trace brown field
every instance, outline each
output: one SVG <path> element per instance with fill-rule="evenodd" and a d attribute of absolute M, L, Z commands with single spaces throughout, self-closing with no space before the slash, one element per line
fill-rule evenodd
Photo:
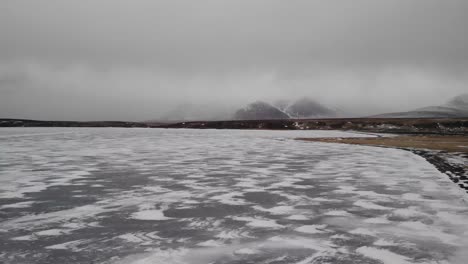
<path fill-rule="evenodd" d="M 316 142 L 338 143 L 362 145 L 373 146 L 408 148 L 439 150 L 450 152 L 457 152 L 468 153 L 468 136 L 449 136 L 427 135 L 416 135 L 414 136 L 379 137 L 359 138 L 298 138 L 298 140 L 302 140 Z"/>

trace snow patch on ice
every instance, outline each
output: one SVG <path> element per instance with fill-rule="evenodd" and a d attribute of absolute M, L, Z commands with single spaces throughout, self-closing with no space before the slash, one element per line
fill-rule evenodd
<path fill-rule="evenodd" d="M 287 218 L 287 219 L 292 220 L 309 220 L 309 217 L 308 217 L 304 215 L 292 215 L 288 217 Z"/>
<path fill-rule="evenodd" d="M 209 247 L 219 247 L 223 245 L 224 244 L 219 241 L 215 240 L 206 240 L 208 241 L 201 242 L 197 244 L 198 246 Z"/>
<path fill-rule="evenodd" d="M 354 229 L 350 231 L 349 232 L 349 233 L 357 235 L 375 236 L 377 235 L 377 233 L 368 229 L 362 228 L 357 228 L 355 229 Z"/>
<path fill-rule="evenodd" d="M 33 201 L 27 201 L 25 202 L 21 202 L 9 204 L 4 205 L 0 206 L 0 209 L 15 208 L 27 208 L 32 206 L 35 202 Z"/>
<path fill-rule="evenodd" d="M 232 217 L 233 220 L 239 221 L 243 221 L 247 222 L 247 226 L 258 228 L 270 228 L 275 229 L 284 228 L 284 226 L 277 223 L 276 222 L 275 220 L 264 219 L 249 217 Z"/>
<path fill-rule="evenodd" d="M 132 219 L 141 220 L 149 220 L 160 221 L 172 219 L 173 218 L 167 217 L 165 216 L 162 210 L 145 210 L 143 211 L 139 211 L 132 214 L 131 217 Z"/>
<path fill-rule="evenodd" d="M 356 252 L 365 256 L 366 257 L 370 258 L 375 259 L 385 264 L 408 264 L 412 263 L 410 258 L 394 253 L 388 250 L 371 247 L 364 246 L 357 249 L 356 248 Z"/>
<path fill-rule="evenodd" d="M 326 212 L 322 215 L 329 216 L 341 216 L 343 217 L 350 216 L 352 215 L 348 212 L 343 210 L 334 210 Z"/>
<path fill-rule="evenodd" d="M 328 232 L 328 231 L 324 229 L 328 226 L 326 225 L 305 225 L 295 229 L 295 231 L 303 233 L 312 234 L 319 234 Z"/>
<path fill-rule="evenodd" d="M 288 214 L 295 209 L 291 206 L 278 206 L 270 208 L 264 208 L 260 206 L 253 206 L 254 209 L 257 210 L 270 213 L 270 214 L 277 215 L 281 215 Z"/>
<path fill-rule="evenodd" d="M 237 249 L 234 253 L 236 254 L 247 255 L 249 255 L 257 254 L 261 251 L 250 248 L 242 248 L 238 250 Z"/>
<path fill-rule="evenodd" d="M 372 202 L 361 200 L 354 202 L 354 205 L 357 206 L 367 209 L 376 210 L 391 210 L 392 208 L 387 207 L 376 204 Z"/>
<path fill-rule="evenodd" d="M 71 230 L 57 229 L 48 229 L 50 230 L 45 230 L 37 232 L 35 232 L 36 235 L 43 236 L 58 236 L 69 233 L 70 231 Z"/>

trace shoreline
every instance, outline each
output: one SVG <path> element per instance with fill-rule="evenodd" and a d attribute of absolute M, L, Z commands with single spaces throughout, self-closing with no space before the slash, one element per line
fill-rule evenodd
<path fill-rule="evenodd" d="M 446 175 L 454 183 L 466 193 L 468 193 L 468 147 L 468 137 L 463 137 L 462 145 L 453 146 L 453 144 L 447 144 L 448 140 L 454 136 L 433 136 L 426 146 L 427 148 L 423 148 L 421 142 L 416 140 L 409 140 L 424 136 L 399 136 L 393 137 L 345 138 L 295 138 L 299 140 L 310 142 L 331 143 L 342 144 L 360 145 L 373 147 L 392 148 L 399 149 L 411 152 L 421 157 L 434 166 L 437 170 Z M 459 143 L 458 141 L 453 141 Z"/>
<path fill-rule="evenodd" d="M 468 172 L 467 165 L 452 163 L 450 162 L 442 155 L 440 153 L 422 150 L 410 149 L 405 149 L 408 151 L 420 156 L 430 163 L 442 173 L 448 176 L 451 181 L 456 184 L 468 194 Z"/>
<path fill-rule="evenodd" d="M 137 122 L 115 121 L 53 121 L 37 120 L 15 119 L 4 119 L 0 118 L 0 127 L 135 127 L 158 128 L 175 128 L 198 129 L 219 129 L 286 130 L 338 130 L 357 131 L 367 133 L 385 133 L 398 134 L 429 135 L 457 135 L 468 136 L 468 118 L 345 118 L 323 119 L 286 119 L 264 120 L 231 120 L 209 121 L 188 121 L 184 122 L 176 121 L 149 121 Z"/>

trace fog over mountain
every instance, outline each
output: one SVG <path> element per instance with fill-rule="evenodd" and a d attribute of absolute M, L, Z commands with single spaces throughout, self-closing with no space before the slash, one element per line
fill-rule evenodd
<path fill-rule="evenodd" d="M 285 112 L 292 118 L 307 118 L 328 117 L 333 117 L 337 116 L 337 112 L 331 109 L 326 107 L 315 101 L 309 98 L 302 98 L 292 103 L 285 108 Z"/>
<path fill-rule="evenodd" d="M 278 100 L 291 101 L 307 97 L 328 108 L 339 108 L 342 113 L 351 116 L 364 116 L 393 112 L 404 112 L 432 105 L 437 106 L 468 90 L 468 37 L 466 33 L 468 1 L 412 0 L 377 1 L 373 0 L 333 1 L 232 0 L 224 1 L 141 0 L 19 1 L 7 0 L 0 3 L 0 117 L 63 120 L 151 120 L 167 118 L 172 115 L 187 119 L 219 118 L 258 100 L 273 104 Z"/>
<path fill-rule="evenodd" d="M 404 112 L 388 113 L 375 116 L 376 117 L 402 118 L 431 118 L 435 117 L 439 118 L 451 118 L 468 117 L 468 94 L 462 94 L 453 98 L 444 104 L 436 106 L 429 106 L 412 110 L 410 111 Z"/>
<path fill-rule="evenodd" d="M 287 119 L 291 117 L 284 112 L 277 108 L 267 103 L 261 101 L 257 101 L 248 105 L 244 108 L 240 109 L 234 114 L 233 119 L 242 120 L 256 120 L 281 119 Z"/>
<path fill-rule="evenodd" d="M 239 120 L 278 119 L 293 119 L 322 118 L 343 117 L 344 115 L 332 109 L 328 108 L 309 98 L 305 97 L 294 101 L 281 100 L 271 104 L 259 101 L 250 104 L 236 111 L 232 118 Z"/>

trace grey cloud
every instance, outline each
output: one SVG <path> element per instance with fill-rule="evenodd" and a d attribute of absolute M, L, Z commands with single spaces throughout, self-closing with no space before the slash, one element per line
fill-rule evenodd
<path fill-rule="evenodd" d="M 253 65 L 268 66 L 274 65 L 283 66 L 316 63 L 335 64 L 348 63 L 352 64 L 441 63 L 456 66 L 467 62 L 468 36 L 464 34 L 468 20 L 466 16 L 468 5 L 467 1 L 439 1 L 435 0 L 393 1 L 280 1 L 276 0 L 262 1 L 112 1 L 86 1 L 6 1 L 0 15 L 1 19 L 2 45 L 1 56 L 6 59 L 22 57 L 50 60 L 69 60 L 118 63 L 153 63 L 165 66 L 229 66 L 233 64 L 241 66 Z"/>
<path fill-rule="evenodd" d="M 274 100 L 287 97 L 311 96 L 331 104 L 342 105 L 360 114 L 383 111 L 402 110 L 437 103 L 466 90 L 468 67 L 468 36 L 465 32 L 468 24 L 468 2 L 456 0 L 448 1 L 428 0 L 283 1 L 279 0 L 227 1 L 210 0 L 196 1 L 92 0 L 71 1 L 49 0 L 37 1 L 8 0 L 0 2 L 0 77 L 0 114 L 4 115 L 36 118 L 91 119 L 143 119 L 155 117 L 181 103 L 213 104 L 226 101 L 230 108 L 254 100 Z"/>

